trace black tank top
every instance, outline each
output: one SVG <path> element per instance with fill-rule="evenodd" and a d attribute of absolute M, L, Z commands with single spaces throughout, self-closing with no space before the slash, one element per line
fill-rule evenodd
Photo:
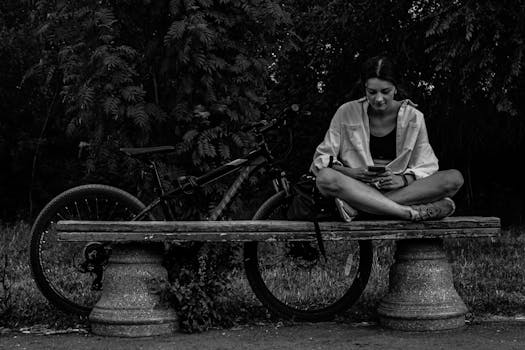
<path fill-rule="evenodd" d="M 390 161 L 396 158 L 396 127 L 389 133 L 381 137 L 377 137 L 371 134 L 370 135 L 370 149 L 373 160 L 374 159 Z"/>

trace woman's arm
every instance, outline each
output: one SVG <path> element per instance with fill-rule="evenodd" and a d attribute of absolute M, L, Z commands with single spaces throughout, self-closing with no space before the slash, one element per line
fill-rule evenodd
<path fill-rule="evenodd" d="M 310 169 L 315 175 L 321 169 L 329 166 L 330 161 L 330 157 L 332 157 L 334 165 L 343 165 L 336 159 L 338 159 L 341 142 L 341 124 L 342 110 L 339 108 L 332 119 L 329 127 L 322 142 L 317 146 Z"/>
<path fill-rule="evenodd" d="M 418 179 L 426 177 L 438 171 L 439 167 L 437 158 L 430 144 L 425 121 L 423 115 L 419 113 L 418 117 L 420 126 L 410 161 L 407 168 L 403 174 L 410 176 L 412 176 L 414 181 Z M 410 178 L 408 178 L 409 182 Z"/>

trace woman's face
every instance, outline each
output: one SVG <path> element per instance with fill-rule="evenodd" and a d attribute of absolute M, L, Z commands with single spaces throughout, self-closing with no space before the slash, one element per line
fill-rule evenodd
<path fill-rule="evenodd" d="M 365 85 L 366 93 L 366 97 L 369 102 L 370 106 L 375 110 L 380 111 L 385 111 L 389 109 L 392 105 L 394 100 L 394 95 L 396 91 L 394 84 L 388 81 L 377 78 L 371 78 L 366 81 Z"/>

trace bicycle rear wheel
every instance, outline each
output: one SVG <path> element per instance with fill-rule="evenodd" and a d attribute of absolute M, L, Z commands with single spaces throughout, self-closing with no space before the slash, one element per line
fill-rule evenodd
<path fill-rule="evenodd" d="M 244 262 L 247 278 L 252 289 L 261 302 L 271 311 L 284 318 L 306 321 L 320 321 L 332 319 L 335 315 L 351 307 L 357 300 L 366 286 L 370 274 L 373 258 L 373 249 L 370 241 L 324 241 L 326 252 L 326 260 L 319 254 L 316 241 L 301 241 L 299 242 L 247 242 L 244 247 Z M 253 219 L 258 220 L 285 219 L 288 203 L 284 192 L 279 192 L 266 201 L 259 209 Z"/>
<path fill-rule="evenodd" d="M 39 289 L 48 300 L 63 311 L 84 315 L 88 315 L 101 294 L 99 290 L 93 290 L 95 275 L 89 272 L 80 272 L 79 265 L 85 261 L 85 249 L 105 249 L 102 244 L 88 244 L 81 242 L 58 242 L 55 234 L 50 228 L 52 224 L 60 220 L 78 220 L 105 221 L 130 220 L 146 207 L 142 202 L 130 194 L 117 188 L 104 185 L 92 184 L 77 187 L 67 190 L 50 201 L 39 214 L 31 229 L 30 263 L 34 279 Z"/>

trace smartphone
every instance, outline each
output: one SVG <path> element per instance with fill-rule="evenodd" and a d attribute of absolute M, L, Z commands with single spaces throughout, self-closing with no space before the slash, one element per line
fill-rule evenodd
<path fill-rule="evenodd" d="M 382 173 L 386 172 L 386 167 L 384 166 L 368 166 L 368 171 L 374 172 L 377 173 Z"/>

